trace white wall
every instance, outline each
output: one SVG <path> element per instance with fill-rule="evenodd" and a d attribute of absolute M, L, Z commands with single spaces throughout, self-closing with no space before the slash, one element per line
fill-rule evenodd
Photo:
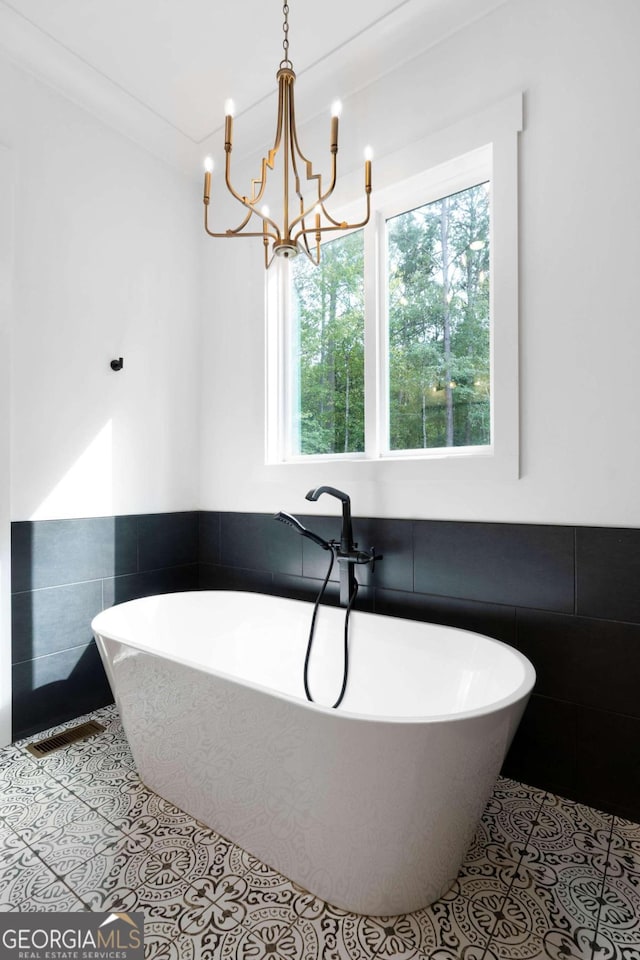
<path fill-rule="evenodd" d="M 13 234 L 14 221 L 13 210 L 13 199 L 15 168 L 11 151 L 0 142 L 0 747 L 11 742 L 11 586 L 10 569 L 11 549 L 10 526 L 10 478 L 9 474 L 10 452 L 10 331 L 12 314 Z"/>
<path fill-rule="evenodd" d="M 350 150 L 372 141 L 379 157 L 445 127 L 521 89 L 525 94 L 525 129 L 520 138 L 520 330 L 521 478 L 483 484 L 435 482 L 427 463 L 416 464 L 411 477 L 397 481 L 365 464 L 264 467 L 264 281 L 260 243 L 202 240 L 205 269 L 205 325 L 202 358 L 202 509 L 271 511 L 308 509 L 303 492 L 320 482 L 344 485 L 352 495 L 354 512 L 359 515 L 639 526 L 640 522 L 637 391 L 640 332 L 635 297 L 640 249 L 638 186 L 640 75 L 637 66 L 640 7 L 636 0 L 514 0 L 345 102 L 341 132 L 348 137 L 345 169 L 352 167 Z M 313 156 L 327 148 L 326 118 L 303 131 L 303 147 Z M 236 124 L 234 157 L 241 152 L 240 123 Z M 299 83 L 297 113 L 304 117 L 303 87 Z"/>
<path fill-rule="evenodd" d="M 200 300 L 199 191 L 183 177 L 42 84 L 0 58 L 0 87 L 7 95 L 0 98 L 0 140 L 11 146 L 17 165 L 12 380 L 11 516 L 13 520 L 55 518 L 192 509 L 197 506 L 198 440 L 197 362 Z M 124 369 L 116 374 L 108 367 L 111 358 L 124 356 Z"/>

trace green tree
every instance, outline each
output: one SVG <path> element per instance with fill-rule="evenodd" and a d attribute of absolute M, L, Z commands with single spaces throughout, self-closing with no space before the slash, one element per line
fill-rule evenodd
<path fill-rule="evenodd" d="M 490 444 L 489 184 L 481 184 L 394 217 L 387 222 L 388 250 L 387 256 L 390 450 L 409 450 Z M 321 265 L 316 268 L 302 256 L 292 263 L 294 368 L 297 372 L 297 395 L 293 411 L 293 433 L 298 435 L 298 454 L 323 454 L 364 451 L 364 247 L 362 230 L 324 244 Z"/>
<path fill-rule="evenodd" d="M 389 251 L 388 276 L 389 304 L 390 447 L 394 450 L 489 444 L 490 434 L 489 217 L 489 185 L 482 184 L 391 219 L 388 223 Z"/>
<path fill-rule="evenodd" d="M 299 452 L 303 454 L 319 454 L 364 451 L 364 248 L 362 230 L 327 243 L 323 246 L 321 265 L 315 268 L 306 258 L 300 257 L 292 264 L 293 294 L 297 305 L 298 403 L 294 413 L 299 431 Z"/>

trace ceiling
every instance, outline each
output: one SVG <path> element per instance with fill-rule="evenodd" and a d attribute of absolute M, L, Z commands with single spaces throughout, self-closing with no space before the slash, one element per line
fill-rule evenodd
<path fill-rule="evenodd" d="M 282 0 L 233 0 L 225 5 L 206 0 L 33 0 L 0 0 L 0 45 L 12 60 L 152 151 L 181 166 L 206 153 L 209 143 L 222 126 L 224 99 L 234 98 L 238 117 L 250 114 L 254 142 L 244 146 L 257 151 L 272 128 L 276 70 L 282 57 Z M 289 53 L 301 85 L 304 77 L 307 116 L 326 110 L 335 97 L 343 98 L 469 23 L 507 0 L 323 0 L 322 4 L 290 0 Z"/>

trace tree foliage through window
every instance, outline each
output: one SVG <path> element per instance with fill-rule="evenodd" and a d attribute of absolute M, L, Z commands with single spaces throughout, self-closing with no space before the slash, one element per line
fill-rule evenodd
<path fill-rule="evenodd" d="M 489 186 L 481 184 L 395 217 L 387 222 L 389 311 L 389 386 L 390 450 L 404 450 L 490 444 Z"/>
<path fill-rule="evenodd" d="M 323 247 L 321 264 L 316 268 L 302 255 L 294 262 L 292 271 L 294 300 L 297 304 L 298 364 L 298 402 L 294 411 L 299 433 L 299 454 L 316 454 L 360 452 L 364 449 L 364 251 L 362 230 L 326 243 Z"/>
<path fill-rule="evenodd" d="M 483 183 L 387 220 L 388 350 L 389 418 L 388 450 L 392 451 L 487 445 L 491 443 L 490 376 L 489 245 L 489 183 Z M 362 230 L 324 244 L 319 268 L 300 256 L 291 266 L 294 315 L 292 343 L 295 387 L 292 408 L 293 453 L 305 455 L 364 452 L 364 242 Z"/>

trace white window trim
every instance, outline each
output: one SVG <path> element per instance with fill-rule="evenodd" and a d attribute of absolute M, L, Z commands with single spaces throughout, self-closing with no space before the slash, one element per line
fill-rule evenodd
<path fill-rule="evenodd" d="M 491 147 L 480 148 L 411 178 L 394 188 L 389 188 L 379 194 L 376 213 L 377 223 L 371 225 L 378 242 L 376 279 L 379 284 L 379 305 L 387 304 L 387 252 L 385 244 L 388 220 L 411 209 L 417 202 L 421 206 L 438 200 L 492 179 Z M 492 455 L 494 445 L 398 450 L 389 449 L 389 423 L 390 415 L 388 378 L 389 374 L 388 353 L 389 336 L 388 327 L 388 311 L 385 307 L 376 310 L 378 327 L 376 342 L 378 371 L 377 392 L 378 409 L 374 418 L 368 451 L 380 459 L 431 459 L 444 457 Z M 493 311 L 492 315 L 490 355 L 491 381 L 493 385 Z M 492 422 L 491 435 L 493 438 L 493 413 L 494 405 L 492 392 Z M 492 292 L 494 278 L 492 274 L 490 286 Z"/>
<path fill-rule="evenodd" d="M 374 175 L 377 217 L 388 217 L 396 206 L 399 213 L 405 188 L 409 207 L 416 197 L 426 203 L 432 187 L 434 199 L 456 191 L 446 185 L 464 180 L 465 167 L 477 161 L 482 151 L 491 157 L 491 194 L 492 434 L 492 446 L 384 452 L 379 437 L 387 416 L 380 361 L 383 337 L 378 306 L 385 294 L 371 267 L 383 253 L 376 249 L 378 230 L 365 229 L 365 454 L 338 454 L 290 457 L 281 447 L 286 420 L 282 397 L 291 395 L 284 385 L 282 340 L 284 323 L 282 306 L 288 290 L 283 271 L 268 270 L 266 281 L 267 362 L 266 379 L 266 463 L 273 472 L 294 468 L 303 474 L 305 464 L 312 484 L 316 480 L 318 463 L 323 465 L 323 482 L 343 482 L 356 479 L 403 483 L 430 481 L 477 483 L 519 478 L 518 294 L 518 134 L 523 128 L 522 96 L 521 92 L 455 125 L 376 160 Z M 359 176 L 352 175 L 354 196 L 359 194 Z M 385 199 L 392 195 L 393 208 Z M 379 278 L 387 272 L 378 270 Z"/>

